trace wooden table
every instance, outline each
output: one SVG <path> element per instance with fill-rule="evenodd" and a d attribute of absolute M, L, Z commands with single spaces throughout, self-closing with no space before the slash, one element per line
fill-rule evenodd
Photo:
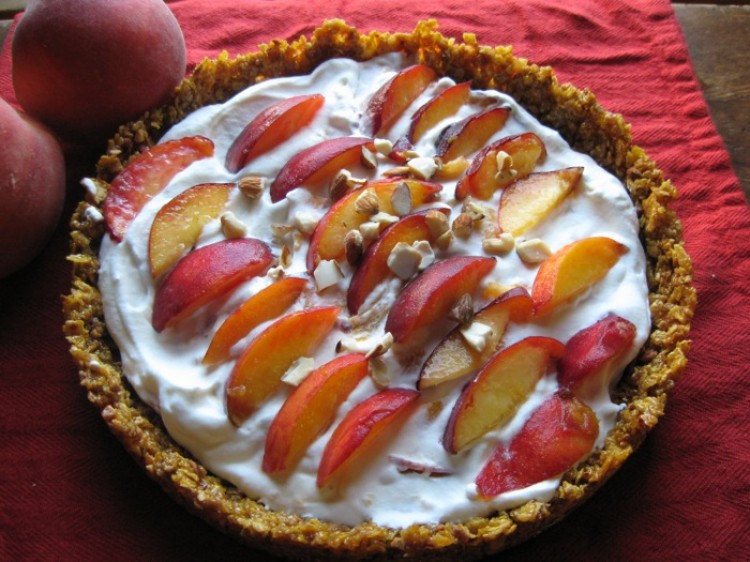
<path fill-rule="evenodd" d="M 746 198 L 750 203 L 750 57 L 747 53 L 750 30 L 750 1 L 728 2 L 720 0 L 712 3 L 677 2 L 673 4 L 678 19 L 682 27 L 694 65 L 695 71 L 702 88 L 713 119 L 726 145 L 735 171 L 740 180 Z M 0 44 L 4 41 L 9 29 L 13 15 L 24 7 L 27 0 L 0 0 Z"/>

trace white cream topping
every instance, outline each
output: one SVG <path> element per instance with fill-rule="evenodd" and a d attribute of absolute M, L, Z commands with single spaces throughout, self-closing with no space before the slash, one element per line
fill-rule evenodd
<path fill-rule="evenodd" d="M 272 508 L 350 525 L 369 520 L 388 527 L 466 519 L 517 505 L 533 498 L 547 500 L 555 493 L 557 478 L 485 501 L 476 499 L 474 478 L 498 442 L 509 442 L 540 403 L 558 389 L 554 372 L 543 378 L 511 421 L 488 434 L 468 450 L 452 456 L 442 447 L 441 438 L 453 405 L 466 379 L 446 383 L 422 392 L 419 406 L 376 454 L 350 472 L 350 478 L 337 494 L 323 493 L 314 484 L 320 455 L 338 421 L 356 404 L 379 389 L 372 379 L 362 381 L 339 409 L 335 423 L 312 444 L 297 468 L 286 478 L 270 477 L 260 469 L 267 429 L 293 387 L 285 385 L 238 428 L 231 424 L 225 412 L 224 386 L 239 352 L 270 323 L 262 324 L 234 346 L 230 361 L 208 368 L 200 363 L 213 335 L 224 319 L 251 295 L 273 282 L 273 274 L 255 278 L 175 327 L 156 334 L 150 323 L 155 289 L 147 261 L 148 235 L 155 213 L 176 194 L 202 182 L 235 182 L 250 173 L 272 178 L 296 152 L 331 137 L 366 134 L 359 129 L 363 110 L 371 94 L 405 64 L 399 55 L 387 55 L 362 64 L 346 59 L 327 61 L 309 76 L 273 79 L 248 88 L 224 104 L 205 107 L 190 115 L 166 134 L 163 141 L 199 134 L 214 140 L 216 156 L 196 162 L 180 174 L 140 212 L 119 245 L 106 238 L 102 244 L 100 281 L 108 327 L 121 352 L 123 370 L 140 396 L 160 413 L 170 434 L 209 469 Z M 548 317 L 525 324 L 510 324 L 503 341 L 506 346 L 530 335 L 547 335 L 565 342 L 576 332 L 613 311 L 635 324 L 638 335 L 630 354 L 621 360 L 617 373 L 634 358 L 650 329 L 644 255 L 639 241 L 636 212 L 622 184 L 587 156 L 571 150 L 558 133 L 542 126 L 512 99 L 497 92 L 472 92 L 472 99 L 450 122 L 467 116 L 486 104 L 488 98 L 512 108 L 509 121 L 493 139 L 533 130 L 546 144 L 547 158 L 536 171 L 584 166 L 581 185 L 545 220 L 523 236 L 527 239 L 539 238 L 555 251 L 568 243 L 589 236 L 609 236 L 629 248 L 606 277 L 578 299 Z M 311 124 L 234 175 L 223 166 L 228 148 L 247 123 L 266 106 L 292 95 L 323 93 L 326 102 Z M 301 187 L 273 205 L 267 191 L 257 200 L 249 200 L 234 190 L 227 208 L 247 227 L 247 236 L 266 240 L 278 257 L 282 246 L 268 225 L 318 221 L 329 205 L 324 192 L 314 194 Z M 314 358 L 316 367 L 335 356 L 339 340 L 364 351 L 374 349 L 384 338 L 384 319 L 403 283 L 394 277 L 371 293 L 348 334 L 334 328 Z M 314 280 L 292 311 L 324 304 L 343 305 L 342 319 L 347 319 L 345 297 L 353 269 L 343 259 L 339 264 L 343 277 L 317 293 Z M 515 251 L 497 257 L 497 266 L 483 282 L 531 287 L 537 267 L 524 264 Z M 391 387 L 415 388 L 419 365 L 405 369 L 389 351 L 375 360 Z M 393 140 L 406 133 L 412 111 L 454 82 L 444 77 L 429 87 L 386 135 Z M 618 410 L 605 391 L 591 404 L 600 420 L 599 446 L 613 425 Z M 457 237 L 447 251 L 435 249 L 435 259 L 461 254 L 484 255 L 481 235 L 475 232 L 467 241 Z M 309 277 L 305 264 L 308 236 L 300 236 L 286 274 Z M 389 456 L 433 467 L 447 468 L 452 474 L 440 477 L 418 472 L 401 472 Z M 432 206 L 451 206 L 454 219 L 462 207 L 453 197 L 455 181 L 444 182 L 440 201 Z M 422 156 L 432 156 L 441 124 L 429 131 L 414 149 Z M 224 238 L 218 218 L 203 230 L 198 247 Z M 394 164 L 378 154 L 378 172 L 356 166 L 351 175 L 372 178 Z M 434 339 L 425 346 L 431 350 L 441 337 L 436 326 Z M 437 400 L 443 408 L 427 408 Z M 499 191 L 490 204 L 497 208 Z M 486 303 L 477 296 L 476 309 Z"/>

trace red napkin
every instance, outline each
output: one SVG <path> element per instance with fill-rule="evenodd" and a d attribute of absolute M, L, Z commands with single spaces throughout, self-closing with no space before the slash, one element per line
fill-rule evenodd
<path fill-rule="evenodd" d="M 646 149 L 678 187 L 681 197 L 675 206 L 684 225 L 687 247 L 694 260 L 700 303 L 695 319 L 689 367 L 673 391 L 666 415 L 641 448 L 597 495 L 564 521 L 530 541 L 495 558 L 505 560 L 750 560 L 750 441 L 747 437 L 750 387 L 746 382 L 750 353 L 750 214 L 722 143 L 708 115 L 676 18 L 668 1 L 575 0 L 562 5 L 551 0 L 447 1 L 437 7 L 432 2 L 315 0 L 273 2 L 176 0 L 169 4 L 184 29 L 191 64 L 226 50 L 232 55 L 254 50 L 259 42 L 308 34 L 326 18 L 340 17 L 363 30 L 409 31 L 419 19 L 438 18 L 443 34 L 460 38 L 462 31 L 475 32 L 481 44 L 514 44 L 516 55 L 554 67 L 561 81 L 594 91 L 602 104 L 632 123 L 635 141 Z M 235 543 L 178 507 L 136 467 L 86 400 L 62 338 L 59 296 L 69 289 L 66 227 L 63 223 L 44 254 L 24 270 L 0 285 L 0 560 L 191 560 L 234 559 L 272 560 Z M 81 193 L 76 178 L 93 172 L 94 155 L 70 155 L 69 209 Z M 0 95 L 11 101 L 9 41 L 0 58 Z"/>

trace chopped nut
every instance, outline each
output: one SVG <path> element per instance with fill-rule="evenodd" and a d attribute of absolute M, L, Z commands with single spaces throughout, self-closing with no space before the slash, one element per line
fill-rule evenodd
<path fill-rule="evenodd" d="M 501 180 L 507 180 L 511 179 L 517 175 L 517 169 L 512 168 L 513 160 L 511 156 L 505 151 L 498 151 L 496 158 L 498 171 L 496 175 L 496 179 Z"/>
<path fill-rule="evenodd" d="M 285 273 L 284 269 L 280 266 L 276 266 L 278 267 L 273 267 L 269 269 L 267 274 L 269 278 L 274 280 L 278 280 L 284 277 Z"/>
<path fill-rule="evenodd" d="M 411 191 L 405 182 L 400 182 L 392 192 L 390 200 L 395 214 L 400 217 L 407 215 L 412 209 L 412 200 Z"/>
<path fill-rule="evenodd" d="M 360 162 L 367 169 L 373 170 L 377 168 L 377 158 L 374 153 L 365 146 L 362 146 Z"/>
<path fill-rule="evenodd" d="M 355 211 L 359 213 L 371 215 L 378 213 L 379 209 L 379 200 L 374 190 L 369 188 L 363 190 L 361 194 L 357 198 L 355 202 Z"/>
<path fill-rule="evenodd" d="M 374 357 L 370 359 L 370 375 L 372 380 L 379 389 L 387 388 L 390 383 L 390 374 L 386 364 L 383 360 L 378 357 Z"/>
<path fill-rule="evenodd" d="M 282 247 L 280 256 L 279 261 L 280 266 L 285 269 L 290 267 L 292 264 L 293 252 L 286 243 Z"/>
<path fill-rule="evenodd" d="M 313 232 L 319 221 L 317 217 L 310 213 L 305 211 L 298 211 L 293 217 L 293 224 L 296 229 L 304 234 L 310 234 Z"/>
<path fill-rule="evenodd" d="M 473 321 L 474 313 L 473 300 L 470 294 L 464 293 L 459 299 L 449 313 L 448 317 L 464 326 L 468 326 Z"/>
<path fill-rule="evenodd" d="M 542 262 L 548 258 L 552 253 L 546 243 L 539 239 L 532 239 L 520 242 L 516 244 L 516 251 L 522 261 L 528 264 L 537 264 Z"/>
<path fill-rule="evenodd" d="M 245 196 L 251 199 L 258 199 L 263 193 L 265 186 L 265 178 L 258 176 L 245 176 L 239 180 L 238 187 L 241 193 Z"/>
<path fill-rule="evenodd" d="M 350 189 L 349 179 L 343 170 L 338 173 L 334 177 L 329 186 L 329 195 L 332 201 L 336 201 L 348 193 Z"/>
<path fill-rule="evenodd" d="M 434 176 L 437 179 L 444 181 L 458 179 L 469 166 L 469 161 L 464 157 L 462 156 L 444 163 L 439 159 L 437 160 L 438 168 Z"/>
<path fill-rule="evenodd" d="M 412 243 L 412 247 L 418 251 L 422 257 L 417 269 L 421 271 L 430 266 L 435 261 L 435 254 L 429 242 L 425 240 L 419 240 Z"/>
<path fill-rule="evenodd" d="M 410 172 L 409 167 L 405 166 L 398 166 L 390 168 L 383 170 L 382 175 L 387 177 L 396 176 L 408 176 Z"/>
<path fill-rule="evenodd" d="M 292 386 L 298 386 L 315 368 L 313 358 L 303 356 L 296 360 L 282 376 L 281 381 Z"/>
<path fill-rule="evenodd" d="M 426 157 L 417 157 L 411 159 L 407 162 L 407 166 L 411 173 L 420 178 L 426 180 L 431 178 L 436 173 L 438 166 L 434 158 Z"/>
<path fill-rule="evenodd" d="M 285 224 L 271 224 L 270 226 L 272 233 L 273 237 L 278 241 L 283 241 L 291 238 L 294 228 L 293 226 Z"/>
<path fill-rule="evenodd" d="M 387 259 L 387 265 L 392 272 L 398 277 L 403 280 L 408 280 L 418 271 L 419 265 L 422 259 L 422 255 L 412 246 L 403 242 L 398 242 L 392 250 Z"/>
<path fill-rule="evenodd" d="M 393 148 L 393 143 L 389 139 L 381 138 L 374 138 L 374 144 L 377 151 L 379 153 L 386 156 L 392 152 Z"/>
<path fill-rule="evenodd" d="M 393 337 L 390 332 L 386 332 L 376 346 L 367 352 L 366 355 L 367 358 L 371 358 L 378 357 L 384 354 L 392 347 L 393 343 Z"/>
<path fill-rule="evenodd" d="M 467 197 L 462 206 L 462 212 L 467 214 L 471 217 L 472 221 L 477 222 L 481 221 L 485 216 L 485 211 L 480 204 L 475 201 L 472 197 Z"/>
<path fill-rule="evenodd" d="M 454 235 L 452 231 L 448 230 L 436 239 L 435 244 L 438 248 L 444 251 L 448 249 L 453 241 Z"/>
<path fill-rule="evenodd" d="M 473 228 L 473 221 L 469 213 L 461 212 L 452 223 L 452 230 L 454 234 L 460 238 L 465 239 L 469 237 Z"/>
<path fill-rule="evenodd" d="M 362 233 L 358 230 L 350 230 L 346 235 L 344 241 L 346 258 L 348 263 L 353 266 L 358 264 L 362 257 L 364 250 L 364 242 Z"/>
<path fill-rule="evenodd" d="M 399 217 L 383 212 L 379 212 L 369 218 L 371 221 L 377 223 L 382 226 L 383 225 L 389 225 L 394 223 L 398 221 Z"/>
<path fill-rule="evenodd" d="M 460 332 L 465 341 L 478 352 L 482 352 L 486 347 L 488 342 L 488 338 L 492 335 L 493 331 L 492 327 L 486 324 L 477 321 L 473 321 L 468 325 L 461 328 Z"/>
<path fill-rule="evenodd" d="M 368 221 L 361 224 L 359 230 L 362 235 L 364 240 L 372 241 L 379 236 L 380 230 L 380 224 L 377 222 Z"/>
<path fill-rule="evenodd" d="M 497 237 L 485 238 L 482 243 L 482 248 L 486 253 L 494 255 L 505 255 L 513 249 L 515 242 L 513 236 L 509 233 L 502 233 Z"/>
<path fill-rule="evenodd" d="M 222 232 L 226 238 L 231 239 L 241 238 L 245 236 L 247 232 L 247 226 L 230 211 L 221 215 L 220 220 Z"/>
<path fill-rule="evenodd" d="M 335 260 L 321 260 L 316 267 L 313 274 L 316 284 L 317 289 L 319 292 L 338 283 L 343 278 L 343 274 Z"/>
<path fill-rule="evenodd" d="M 439 210 L 435 209 L 430 209 L 425 216 L 425 220 L 430 232 L 434 238 L 437 238 L 451 229 L 447 215 Z"/>

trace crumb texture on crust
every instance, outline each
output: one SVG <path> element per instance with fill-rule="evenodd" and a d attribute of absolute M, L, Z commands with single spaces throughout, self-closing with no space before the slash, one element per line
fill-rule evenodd
<path fill-rule="evenodd" d="M 691 261 L 684 248 L 680 223 L 669 206 L 677 192 L 643 150 L 633 145 L 629 127 L 620 116 L 605 112 L 591 92 L 559 84 L 552 70 L 513 56 L 511 47 L 480 46 L 472 34 L 464 34 L 462 43 L 440 35 L 435 21 L 420 22 L 412 33 L 359 32 L 342 21 L 333 20 L 293 42 L 275 41 L 260 46 L 257 52 L 230 59 L 226 54 L 202 62 L 178 89 L 169 104 L 145 113 L 139 120 L 121 126 L 98 163 L 98 180 L 85 201 L 80 202 L 71 220 L 72 289 L 63 302 L 65 317 L 64 331 L 89 398 L 112 431 L 147 473 L 181 504 L 210 523 L 254 547 L 293 559 L 382 560 L 404 559 L 449 560 L 479 558 L 521 542 L 554 523 L 598 489 L 628 458 L 662 416 L 668 393 L 686 365 L 689 329 L 696 302 Z M 308 73 L 323 61 L 339 56 L 362 60 L 400 50 L 457 81 L 471 80 L 473 87 L 502 90 L 514 97 L 543 123 L 558 130 L 574 149 L 585 152 L 619 177 L 628 188 L 639 212 L 642 237 L 648 260 L 648 277 L 653 330 L 638 359 L 618 386 L 616 399 L 625 405 L 603 448 L 564 476 L 554 498 L 548 503 L 534 501 L 487 518 L 475 518 L 462 522 L 389 529 L 368 523 L 350 527 L 270 511 L 207 471 L 169 437 L 156 414 L 138 399 L 121 372 L 117 349 L 107 334 L 97 282 L 99 242 L 105 231 L 86 209 L 101 206 L 108 184 L 133 154 L 157 141 L 164 132 L 192 111 L 207 104 L 223 102 L 247 86 L 271 77 Z"/>

